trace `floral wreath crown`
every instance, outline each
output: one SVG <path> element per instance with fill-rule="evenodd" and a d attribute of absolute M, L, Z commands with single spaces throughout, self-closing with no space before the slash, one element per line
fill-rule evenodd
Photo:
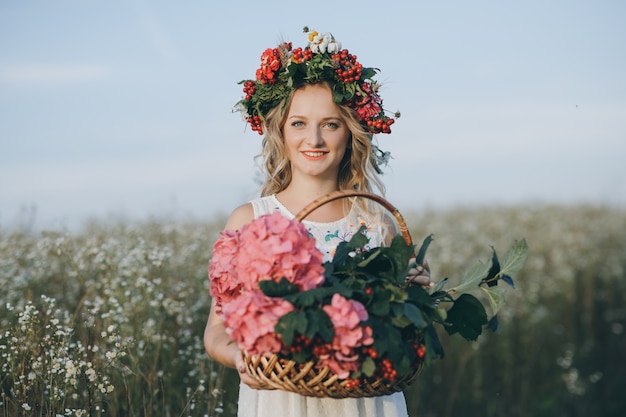
<path fill-rule="evenodd" d="M 329 33 L 321 34 L 304 26 L 303 32 L 308 34 L 308 44 L 304 49 L 300 47 L 293 49 L 291 42 L 284 42 L 277 47 L 266 49 L 261 56 L 261 66 L 256 72 L 256 80 L 242 80 L 244 96 L 235 106 L 235 111 L 240 111 L 253 130 L 262 135 L 265 116 L 296 88 L 304 84 L 312 84 L 325 81 L 329 82 L 333 91 L 333 100 L 354 109 L 365 130 L 372 134 L 392 132 L 390 127 L 401 114 L 396 111 L 392 117 L 387 116 L 382 106 L 382 98 L 377 94 L 380 86 L 373 78 L 378 70 L 374 68 L 365 68 L 357 61 L 357 57 L 341 47 L 341 43 Z"/>

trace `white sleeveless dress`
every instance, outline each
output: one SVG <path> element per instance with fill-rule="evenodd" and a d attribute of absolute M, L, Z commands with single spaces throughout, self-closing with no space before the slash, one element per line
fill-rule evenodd
<path fill-rule="evenodd" d="M 240 384 L 238 407 L 238 417 L 245 417 L 408 417 L 406 402 L 403 393 L 399 392 L 391 395 L 375 397 L 338 399 L 309 397 L 281 390 L 255 390 L 244 384 Z M 321 223 L 304 220 L 303 222 L 311 235 L 316 238 L 318 247 L 324 254 L 325 260 L 331 260 L 337 244 L 344 240 L 349 240 L 362 224 L 358 222 L 351 222 L 346 219 L 342 219 L 331 223 Z M 269 214 L 277 210 L 290 219 L 296 217 L 272 195 L 251 201 L 254 209 L 255 218 L 263 214 Z M 380 231 L 373 228 L 368 228 L 367 233 L 372 247 L 380 246 L 382 238 Z"/>

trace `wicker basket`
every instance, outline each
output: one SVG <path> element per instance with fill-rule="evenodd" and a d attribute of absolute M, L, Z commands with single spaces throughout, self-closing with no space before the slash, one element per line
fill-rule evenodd
<path fill-rule="evenodd" d="M 421 363 L 417 364 L 408 374 L 399 376 L 393 382 L 385 379 L 375 378 L 361 380 L 355 387 L 346 380 L 339 379 L 328 367 L 318 369 L 313 361 L 300 364 L 293 360 L 280 359 L 277 355 L 265 356 L 250 356 L 246 352 L 242 352 L 247 374 L 266 386 L 307 396 L 316 397 L 346 398 L 351 397 L 370 397 L 388 395 L 405 389 L 415 380 L 421 371 Z M 295 219 L 301 221 L 312 212 L 322 205 L 334 200 L 351 197 L 363 197 L 379 203 L 393 215 L 397 222 L 401 233 L 407 244 L 412 245 L 412 240 L 404 219 L 397 209 L 382 197 L 371 193 L 359 191 L 337 191 L 328 194 L 312 202 L 305 207 L 296 215 Z"/>

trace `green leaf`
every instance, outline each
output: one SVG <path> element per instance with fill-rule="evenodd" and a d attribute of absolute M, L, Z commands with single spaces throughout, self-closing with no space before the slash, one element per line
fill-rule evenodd
<path fill-rule="evenodd" d="M 335 254 L 333 258 L 333 263 L 336 265 L 342 265 L 351 261 L 351 253 L 355 252 L 358 249 L 362 249 L 370 240 L 363 234 L 363 230 L 365 230 L 365 226 L 362 226 L 352 237 L 349 241 L 340 242 L 337 246 Z"/>
<path fill-rule="evenodd" d="M 368 67 L 366 67 L 362 69 L 361 73 L 361 77 L 364 79 L 371 79 L 375 76 L 376 72 L 376 69 Z"/>
<path fill-rule="evenodd" d="M 375 373 L 376 369 L 376 365 L 374 361 L 370 356 L 366 357 L 362 364 L 360 369 L 362 373 L 366 375 L 368 377 L 370 377 Z"/>
<path fill-rule="evenodd" d="M 307 328 L 308 322 L 306 315 L 300 311 L 293 311 L 286 314 L 279 319 L 275 327 L 275 331 L 282 336 L 284 343 L 288 345 L 292 345 L 296 333 L 305 334 Z"/>
<path fill-rule="evenodd" d="M 416 255 L 415 261 L 416 265 L 421 265 L 424 263 L 425 257 L 426 252 L 430 244 L 434 239 L 433 234 L 431 234 L 425 238 Z"/>
<path fill-rule="evenodd" d="M 424 359 L 425 365 L 429 365 L 433 359 L 440 358 L 444 358 L 445 354 L 443 347 L 441 343 L 437 332 L 434 326 L 428 326 L 424 331 L 424 340 L 426 348 L 426 354 Z"/>
<path fill-rule="evenodd" d="M 436 310 L 440 318 L 445 322 L 447 319 L 448 312 L 446 309 L 442 308 L 439 308 Z"/>
<path fill-rule="evenodd" d="M 316 359 L 314 358 L 313 358 L 311 353 L 307 350 L 300 350 L 302 351 L 294 352 L 292 354 L 292 359 L 298 363 L 305 363 L 311 360 Z"/>
<path fill-rule="evenodd" d="M 436 283 L 435 284 L 430 290 L 430 293 L 433 294 L 439 291 L 446 285 L 449 280 L 449 278 L 447 277 L 442 280 Z"/>
<path fill-rule="evenodd" d="M 384 298 L 380 298 L 372 303 L 371 306 L 371 313 L 375 315 L 383 317 L 388 315 L 390 310 L 390 304 L 388 299 Z"/>
<path fill-rule="evenodd" d="M 331 288 L 325 287 L 317 287 L 309 290 L 298 292 L 284 296 L 284 298 L 298 308 L 310 307 L 320 303 L 323 299 L 332 295 L 333 291 Z"/>
<path fill-rule="evenodd" d="M 497 280 L 491 280 L 491 279 L 496 277 L 500 271 L 500 265 L 495 247 L 492 252 L 492 265 L 487 275 L 486 279 L 488 282 L 488 286 L 490 287 L 497 286 Z"/>
<path fill-rule="evenodd" d="M 497 315 L 494 315 L 489 321 L 487 328 L 494 332 L 498 331 L 500 329 L 500 325 L 499 320 Z"/>
<path fill-rule="evenodd" d="M 404 303 L 405 316 L 409 319 L 414 326 L 419 329 L 425 328 L 428 323 L 426 321 L 422 312 L 418 307 L 411 303 Z"/>
<path fill-rule="evenodd" d="M 455 287 L 450 290 L 460 294 L 470 291 L 477 288 L 480 284 L 482 280 L 486 277 L 491 267 L 491 259 L 488 263 L 484 264 L 482 262 L 478 262 L 474 267 L 467 271 L 461 280 L 459 285 Z"/>
<path fill-rule="evenodd" d="M 416 305 L 420 307 L 430 307 L 434 306 L 434 300 L 423 287 L 419 286 L 408 286 L 405 291 L 408 296 L 408 299 Z"/>
<path fill-rule="evenodd" d="M 354 259 L 358 259 L 357 266 L 359 271 L 372 277 L 394 284 L 395 286 L 404 285 L 406 274 L 409 264 L 409 260 L 413 252 L 413 246 L 407 244 L 403 237 L 398 234 L 392 240 L 388 247 L 378 247 L 358 255 Z"/>
<path fill-rule="evenodd" d="M 482 327 L 488 323 L 486 312 L 481 302 L 475 297 L 469 294 L 464 294 L 455 300 L 453 307 L 448 311 L 447 320 L 448 326 L 445 327 L 448 334 L 452 335 L 458 332 L 463 337 L 467 340 L 474 341 L 482 332 Z"/>
<path fill-rule="evenodd" d="M 520 240 L 516 240 L 513 246 L 509 250 L 502 258 L 501 263 L 501 268 L 500 275 L 513 275 L 521 269 L 525 262 L 528 256 L 528 248 L 525 238 Z"/>
<path fill-rule="evenodd" d="M 394 266 L 393 270 L 395 271 L 396 277 L 396 284 L 401 285 L 405 284 L 406 273 L 408 269 L 410 260 L 414 253 L 414 245 L 408 245 L 401 234 L 397 234 L 392 240 L 391 244 L 386 252 Z"/>
<path fill-rule="evenodd" d="M 398 375 L 403 375 L 407 373 L 411 370 L 413 363 L 417 355 L 414 350 L 410 346 L 406 344 L 402 344 L 400 347 L 403 349 L 397 351 L 397 353 L 392 361 L 394 369 L 397 371 Z"/>
<path fill-rule="evenodd" d="M 382 253 L 382 248 L 378 247 L 368 251 L 367 256 L 362 257 L 363 259 L 359 262 L 357 264 L 358 267 L 363 269 L 367 268 L 370 263 L 377 260 L 378 256 Z"/>
<path fill-rule="evenodd" d="M 382 319 L 371 319 L 366 322 L 370 325 L 373 331 L 374 342 L 373 346 L 378 353 L 379 357 L 382 357 L 398 349 L 398 340 L 402 340 L 402 336 L 399 330 L 391 325 L 391 323 Z"/>
<path fill-rule="evenodd" d="M 299 291 L 298 287 L 283 277 L 278 283 L 272 280 L 263 280 L 259 281 L 259 287 L 264 294 L 270 297 L 283 297 L 290 294 L 293 294 Z"/>
<path fill-rule="evenodd" d="M 326 342 L 331 342 L 334 336 L 334 330 L 332 322 L 327 314 L 322 309 L 314 309 L 306 312 L 307 322 L 306 332 L 302 333 L 311 339 L 314 339 L 317 334 Z"/>
<path fill-rule="evenodd" d="M 501 287 L 480 287 L 486 294 L 488 298 L 493 314 L 497 314 L 500 308 L 504 303 L 504 294 L 505 288 Z"/>
<path fill-rule="evenodd" d="M 507 284 L 514 289 L 515 289 L 515 285 L 513 280 L 512 277 L 511 277 L 507 275 L 502 275 L 501 279 Z"/>
<path fill-rule="evenodd" d="M 392 325 L 398 328 L 405 328 L 411 325 L 412 324 L 408 317 L 404 315 L 400 315 L 402 316 L 392 316 L 390 322 L 391 320 Z"/>

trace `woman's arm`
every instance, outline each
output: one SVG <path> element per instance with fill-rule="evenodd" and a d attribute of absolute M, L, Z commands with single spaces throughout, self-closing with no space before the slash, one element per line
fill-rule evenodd
<path fill-rule="evenodd" d="M 207 354 L 214 360 L 228 367 L 236 368 L 242 381 L 253 388 L 264 388 L 257 381 L 247 375 L 240 350 L 235 342 L 226 333 L 223 320 L 216 312 L 215 302 L 213 301 L 205 329 L 204 336 L 204 344 Z M 225 227 L 226 230 L 236 230 L 253 220 L 254 216 L 253 210 L 251 204 L 246 204 L 235 209 L 228 220 Z"/>

